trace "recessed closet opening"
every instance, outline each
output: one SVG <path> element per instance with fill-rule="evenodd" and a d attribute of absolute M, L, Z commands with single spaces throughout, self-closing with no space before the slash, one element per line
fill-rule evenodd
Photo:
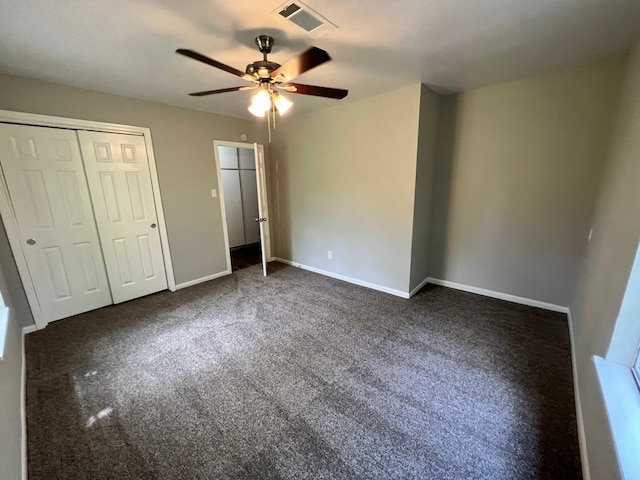
<path fill-rule="evenodd" d="M 232 272 L 262 263 L 265 275 L 269 255 L 266 201 L 264 171 L 264 162 L 261 145 L 226 142 L 215 142 L 219 184 L 226 224 L 226 233 L 229 255 L 229 267 Z"/>

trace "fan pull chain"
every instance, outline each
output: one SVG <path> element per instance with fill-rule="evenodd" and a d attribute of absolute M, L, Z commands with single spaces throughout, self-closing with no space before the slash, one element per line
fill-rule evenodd
<path fill-rule="evenodd" d="M 268 131 L 268 136 L 269 144 L 271 144 L 271 115 L 269 114 L 270 112 L 267 113 Z"/>
<path fill-rule="evenodd" d="M 272 122 L 273 124 L 273 129 L 275 132 L 276 128 L 276 111 L 275 107 L 272 102 L 272 104 L 271 109 L 266 113 L 268 126 L 268 133 L 269 143 L 271 143 L 271 138 Z"/>

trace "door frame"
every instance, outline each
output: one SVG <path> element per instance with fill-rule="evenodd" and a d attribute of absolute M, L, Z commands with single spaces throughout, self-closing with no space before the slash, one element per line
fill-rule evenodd
<path fill-rule="evenodd" d="M 232 273 L 231 259 L 225 206 L 223 186 L 222 186 L 220 162 L 218 151 L 218 146 L 224 146 L 238 148 L 245 148 L 254 150 L 254 143 L 248 143 L 220 140 L 213 140 L 216 172 L 216 176 L 218 187 L 218 195 L 220 202 L 221 211 L 227 263 L 227 274 Z M 274 257 L 272 256 L 271 247 L 266 255 L 268 262 L 273 261 Z M 258 148 L 262 149 L 264 158 L 264 146 L 257 142 Z M 256 182 L 260 181 L 258 170 L 256 173 Z M 266 202 L 268 205 L 268 196 L 267 194 Z M 266 164 L 264 170 L 266 176 Z M 270 227 L 268 222 L 267 227 Z M 265 177 L 265 184 L 267 183 Z"/>
<path fill-rule="evenodd" d="M 171 292 L 176 290 L 175 278 L 173 269 L 163 208 L 160 193 L 155 157 L 151 137 L 151 130 L 145 127 L 99 122 L 77 119 L 4 110 L 0 110 L 0 122 L 42 127 L 54 127 L 75 130 L 89 130 L 110 133 L 117 133 L 143 136 L 148 158 L 154 200 L 166 274 L 168 287 Z M 46 328 L 47 322 L 43 316 L 27 264 L 18 231 L 17 220 L 11 204 L 6 181 L 4 174 L 0 168 L 0 214 L 4 223 L 10 245 L 33 317 L 38 329 Z"/>

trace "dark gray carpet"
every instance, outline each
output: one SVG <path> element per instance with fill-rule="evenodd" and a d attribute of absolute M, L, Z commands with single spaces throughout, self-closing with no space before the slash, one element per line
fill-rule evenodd
<path fill-rule="evenodd" d="M 27 336 L 27 398 L 29 479 L 572 479 L 580 476 L 567 325 L 565 316 L 430 285 L 409 301 L 294 268 L 273 263 L 273 274 L 265 280 L 256 265 L 229 276 L 173 293 L 165 292 L 60 321 Z"/>

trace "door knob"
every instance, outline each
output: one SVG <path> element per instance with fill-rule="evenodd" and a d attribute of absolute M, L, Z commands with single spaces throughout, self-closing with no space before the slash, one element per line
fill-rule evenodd
<path fill-rule="evenodd" d="M 26 240 L 26 243 L 29 245 L 34 245 L 36 244 L 36 240 L 32 238 L 30 238 Z"/>
<path fill-rule="evenodd" d="M 153 223 L 150 225 L 152 226 L 150 227 L 155 229 L 157 225 L 155 224 L 157 223 Z"/>

